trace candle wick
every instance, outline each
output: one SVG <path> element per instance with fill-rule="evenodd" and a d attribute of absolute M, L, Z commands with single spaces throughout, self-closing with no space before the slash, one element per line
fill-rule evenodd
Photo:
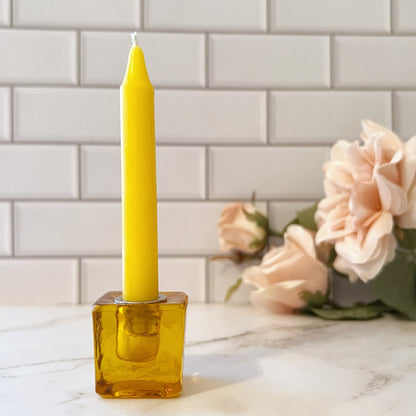
<path fill-rule="evenodd" d="M 133 32 L 135 33 L 131 33 L 131 37 L 133 46 L 138 46 L 137 33 L 138 32 Z"/>

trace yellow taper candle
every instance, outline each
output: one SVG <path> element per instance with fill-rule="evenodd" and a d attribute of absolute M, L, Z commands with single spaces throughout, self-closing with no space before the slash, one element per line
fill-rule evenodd
<path fill-rule="evenodd" d="M 154 115 L 154 91 L 148 76 L 142 49 L 137 44 L 136 34 L 132 34 L 133 43 L 129 55 L 127 67 L 124 79 L 120 88 L 121 104 L 122 198 L 122 234 L 123 272 L 123 300 L 131 302 L 143 302 L 158 299 L 157 208 L 155 146 Z"/>

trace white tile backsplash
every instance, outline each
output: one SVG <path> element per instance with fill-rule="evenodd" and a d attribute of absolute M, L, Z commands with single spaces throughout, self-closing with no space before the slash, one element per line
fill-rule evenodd
<path fill-rule="evenodd" d="M 416 33 L 416 22 L 414 18 L 416 11 L 416 2 L 413 0 L 392 0 L 393 31 L 400 33 Z"/>
<path fill-rule="evenodd" d="M 238 91 L 215 91 L 211 90 L 191 91 L 164 90 L 156 92 L 155 103 L 156 137 L 159 143 L 186 143 L 190 144 L 201 143 L 253 143 L 266 142 L 266 92 Z"/>
<path fill-rule="evenodd" d="M 212 35 L 210 45 L 211 60 L 210 65 L 210 85 L 217 87 L 223 87 L 228 86 L 244 88 L 251 87 L 328 87 L 330 74 L 329 69 L 329 38 L 321 36 L 246 35 Z"/>
<path fill-rule="evenodd" d="M 32 30 L 0 29 L 0 56 L 2 56 L 0 68 L 0 83 L 18 83 L 23 84 L 27 83 L 62 84 L 75 84 L 76 80 L 77 62 L 78 58 L 76 36 L 76 32 L 58 31 L 44 31 Z"/>
<path fill-rule="evenodd" d="M 138 28 L 140 25 L 140 0 L 125 0 L 121 1 L 109 0 L 42 0 L 41 4 L 38 4 L 32 0 L 13 0 L 14 10 L 14 23 L 18 26 L 72 27 L 79 28 Z"/>
<path fill-rule="evenodd" d="M 205 267 L 206 259 L 201 257 L 196 257 L 190 258 L 183 257 L 179 258 L 160 258 L 159 263 L 159 289 L 162 291 L 184 291 L 189 297 L 189 301 L 194 302 L 203 302 L 206 300 Z"/>
<path fill-rule="evenodd" d="M 15 141 L 90 142 L 119 142 L 120 138 L 119 115 L 119 89 L 47 88 L 37 88 L 16 88 L 14 92 L 14 109 L 15 113 L 14 124 Z"/>
<path fill-rule="evenodd" d="M 416 92 L 412 91 L 398 91 L 393 93 L 393 100 L 395 104 L 395 126 L 398 133 L 403 139 L 408 139 L 416 135 L 416 120 L 415 116 L 416 112 Z"/>
<path fill-rule="evenodd" d="M 165 202 L 159 204 L 158 208 L 159 234 L 159 253 L 163 255 L 184 255 L 188 254 L 197 255 L 211 255 L 219 252 L 219 246 L 217 234 L 217 224 L 220 214 L 226 203 L 206 202 L 178 203 L 180 202 Z M 258 203 L 258 209 L 265 213 L 266 211 L 265 204 Z"/>
<path fill-rule="evenodd" d="M 386 126 L 391 126 L 391 93 L 386 91 L 280 91 L 272 93 L 271 110 L 272 116 L 271 142 L 284 144 L 299 143 L 309 144 L 320 143 L 332 143 L 337 139 L 355 140 L 359 138 L 360 124 L 361 119 L 373 119 Z"/>
<path fill-rule="evenodd" d="M 208 257 L 219 252 L 216 223 L 226 202 L 249 199 L 254 189 L 264 212 L 267 205 L 273 227 L 280 229 L 296 212 L 322 195 L 322 162 L 327 159 L 330 144 L 339 139 L 359 139 L 360 120 L 367 117 L 392 128 L 406 139 L 416 133 L 416 43 L 415 2 L 411 0 L 91 0 L 0 0 L 0 180 L 0 290 L 13 294 L 26 287 L 21 302 L 36 303 L 38 290 L 45 290 L 45 303 L 92 302 L 106 290 L 121 288 L 120 265 L 121 246 L 119 86 L 125 70 L 131 31 L 137 30 L 139 44 L 143 47 L 151 81 L 155 87 L 160 273 L 160 288 L 188 291 L 191 301 L 222 301 L 226 288 L 240 276 L 243 268 L 222 262 L 210 263 Z M 251 288 L 243 287 L 233 301 L 246 302 Z M 12 300 L 0 296 L 0 302 Z"/>
<path fill-rule="evenodd" d="M 17 255 L 116 255 L 121 254 L 121 207 L 119 203 L 67 202 L 58 203 L 53 202 L 23 203 L 15 203 L 15 242 Z"/>
<path fill-rule="evenodd" d="M 145 55 L 150 79 L 154 86 L 199 87 L 204 86 L 205 76 L 205 43 L 203 34 L 176 34 L 154 33 L 139 33 L 138 38 Z M 130 32 L 98 32 L 82 32 L 81 37 L 81 83 L 86 84 L 97 84 L 119 86 L 123 80 L 130 44 Z"/>
<path fill-rule="evenodd" d="M 12 0 L 0 0 L 0 26 L 6 26 L 10 25 L 10 1 Z"/>
<path fill-rule="evenodd" d="M 212 199 L 234 198 L 249 199 L 254 190 L 258 198 L 308 199 L 319 198 L 323 196 L 322 177 L 321 166 L 328 157 L 329 153 L 327 147 L 272 147 L 268 148 L 248 147 L 213 147 L 210 151 L 210 189 L 209 194 Z"/>
<path fill-rule="evenodd" d="M 272 0 L 272 24 L 273 30 L 279 31 L 320 33 L 325 32 L 331 33 L 336 32 L 362 33 L 385 32 L 389 32 L 390 26 L 390 0 L 280 0 Z"/>
<path fill-rule="evenodd" d="M 199 31 L 203 30 L 222 31 L 263 31 L 266 27 L 266 0 L 211 0 L 207 1 L 183 0 L 144 0 L 145 14 L 145 28 L 155 29 L 180 30 L 195 30 Z"/>
<path fill-rule="evenodd" d="M 300 211 L 309 207 L 316 201 L 314 199 L 309 201 L 295 202 L 294 201 L 288 202 L 284 201 L 280 202 L 271 202 L 269 205 L 269 214 L 270 226 L 276 231 L 280 232 L 284 229 L 286 225 L 294 219 L 296 215 L 296 212 Z"/>
<path fill-rule="evenodd" d="M 205 174 L 205 149 L 202 147 L 184 147 L 180 146 L 170 147 L 165 146 L 163 147 L 157 147 L 156 152 L 157 178 L 158 199 L 203 199 L 205 196 L 205 185 L 206 181 Z"/>
<path fill-rule="evenodd" d="M 8 304 L 21 305 L 30 304 L 42 306 L 50 304 L 63 303 L 74 303 L 78 302 L 78 262 L 74 259 L 0 259 L 0 305 Z"/>
<path fill-rule="evenodd" d="M 122 263 L 120 258 L 90 258 L 82 260 L 81 273 L 81 282 L 82 303 L 93 303 L 105 293 L 109 291 L 115 291 L 122 290 Z"/>
<path fill-rule="evenodd" d="M 81 151 L 81 188 L 82 198 L 86 199 L 97 198 L 115 198 L 119 199 L 121 196 L 121 159 L 120 146 L 82 146 Z"/>
<path fill-rule="evenodd" d="M 8 256 L 12 254 L 12 211 L 11 204 L 7 202 L 1 202 L 0 205 L 0 256 Z"/>
<path fill-rule="evenodd" d="M 78 171 L 77 150 L 75 146 L 58 146 L 54 145 L 40 146 L 4 145 L 0 147 L 0 194 L 6 198 L 17 199 L 21 198 L 28 199 L 55 198 L 77 198 L 78 194 Z"/>
<path fill-rule="evenodd" d="M 414 76 L 416 69 L 416 37 L 358 37 L 341 37 L 335 37 L 334 72 L 335 86 L 340 87 L 377 87 L 381 88 L 410 87 L 416 87 L 416 77 Z"/>
<path fill-rule="evenodd" d="M 174 203 L 167 203 L 159 204 L 158 211 L 159 250 L 160 254 L 166 255 L 204 254 L 206 255 L 213 254 L 218 251 L 219 245 L 217 237 L 217 229 L 216 225 L 221 211 L 225 205 L 224 203 L 203 202 L 187 203 Z"/>
<path fill-rule="evenodd" d="M 0 88 L 0 141 L 6 141 L 10 140 L 11 132 L 11 94 L 9 88 Z"/>
<path fill-rule="evenodd" d="M 192 302 L 201 302 L 205 301 L 205 258 L 201 257 L 188 258 L 184 257 L 178 258 L 171 258 L 161 257 L 159 260 L 159 291 L 185 291 Z M 107 259 L 99 258 L 89 258 L 82 261 L 82 283 L 83 303 L 92 303 L 105 293 L 106 291 L 121 290 L 122 286 L 122 263 L 121 258 L 111 258 Z"/>
<path fill-rule="evenodd" d="M 165 146 L 156 148 L 157 181 L 158 195 L 159 199 L 200 199 L 205 197 L 205 151 L 203 147 L 170 147 Z M 82 195 L 84 199 L 99 198 L 112 198 L 121 199 L 121 158 L 119 146 L 82 146 Z"/>

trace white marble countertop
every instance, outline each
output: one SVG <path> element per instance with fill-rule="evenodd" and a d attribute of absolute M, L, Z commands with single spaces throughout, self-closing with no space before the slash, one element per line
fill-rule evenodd
<path fill-rule="evenodd" d="M 94 392 L 93 350 L 90 308 L 85 306 L 49 307 L 0 307 L 0 414 L 9 416 L 20 415 L 122 416 L 135 415 L 189 415 L 196 416 L 235 415 L 310 416 L 391 415 L 404 416 L 416 414 L 416 323 L 389 318 L 365 322 L 330 322 L 302 316 L 276 316 L 256 311 L 249 306 L 191 305 L 188 312 L 183 394 L 178 399 L 141 399 L 119 400 L 103 399 Z"/>

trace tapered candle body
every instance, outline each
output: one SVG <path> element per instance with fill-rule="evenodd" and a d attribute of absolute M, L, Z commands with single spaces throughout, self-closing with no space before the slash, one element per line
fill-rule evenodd
<path fill-rule="evenodd" d="M 155 142 L 154 119 L 154 91 L 148 76 L 143 53 L 140 47 L 133 45 L 130 51 L 125 77 L 120 89 L 121 101 L 121 136 L 122 176 L 122 232 L 123 274 L 123 300 L 131 302 L 142 302 L 158 299 L 158 260 L 157 237 L 157 207 L 156 184 Z"/>

